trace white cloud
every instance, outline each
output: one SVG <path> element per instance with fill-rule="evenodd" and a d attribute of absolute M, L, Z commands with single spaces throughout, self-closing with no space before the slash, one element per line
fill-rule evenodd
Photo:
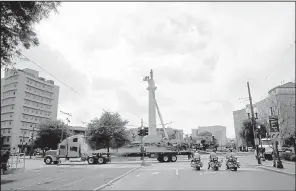
<path fill-rule="evenodd" d="M 238 98 L 247 96 L 246 82 L 250 81 L 253 95 L 255 100 L 260 98 L 267 93 L 267 89 L 279 84 L 283 80 L 289 81 L 294 76 L 295 58 L 295 47 L 279 63 L 275 63 L 283 54 L 290 43 L 294 41 L 295 31 L 294 6 L 290 3 L 133 3 L 63 2 L 58 15 L 53 15 L 48 19 L 41 22 L 36 28 L 40 38 L 41 46 L 28 51 L 28 55 L 39 64 L 78 91 L 91 102 L 87 101 L 61 84 L 60 109 L 72 112 L 75 118 L 72 122 L 80 125 L 80 121 L 88 121 L 94 117 L 100 115 L 103 109 L 115 112 L 119 112 L 133 124 L 139 124 L 142 117 L 148 123 L 148 93 L 146 89 L 147 85 L 142 79 L 149 74 L 150 68 L 154 69 L 157 88 L 156 94 L 163 117 L 165 122 L 177 121 L 170 126 L 174 128 L 182 128 L 187 132 L 198 126 L 219 124 L 227 126 L 227 136 L 234 136 L 232 111 L 243 107 Z M 20 68 L 33 67 L 32 63 L 19 64 Z M 51 78 L 42 72 L 43 76 Z"/>

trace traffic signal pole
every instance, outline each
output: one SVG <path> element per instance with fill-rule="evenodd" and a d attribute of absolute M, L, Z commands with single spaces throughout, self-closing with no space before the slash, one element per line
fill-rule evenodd
<path fill-rule="evenodd" d="M 141 137 L 141 141 L 142 149 L 141 148 L 142 152 L 142 164 L 140 165 L 144 166 L 145 164 L 145 160 L 144 157 L 145 159 L 144 154 L 145 156 L 144 150 L 145 146 L 144 148 L 144 139 L 143 141 L 144 136 L 144 132 L 143 119 L 141 119 L 141 127 L 142 133 L 143 133 Z"/>

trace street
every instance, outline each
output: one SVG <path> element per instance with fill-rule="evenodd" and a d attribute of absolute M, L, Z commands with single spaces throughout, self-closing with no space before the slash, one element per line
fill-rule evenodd
<path fill-rule="evenodd" d="M 211 170 L 207 170 L 208 155 L 202 155 L 202 159 L 204 166 L 200 171 L 196 171 L 191 168 L 189 162 L 161 163 L 149 162 L 148 166 L 140 167 L 140 164 L 128 164 L 123 163 L 100 165 L 74 164 L 63 164 L 59 166 L 53 165 L 47 165 L 42 168 L 3 176 L 1 182 L 1 190 L 95 190 L 186 190 L 212 190 L 216 189 L 239 190 L 294 190 L 295 186 L 295 182 L 292 176 L 282 174 L 261 169 L 253 165 L 248 165 L 249 161 L 254 159 L 246 156 L 238 157 L 243 166 L 236 172 L 225 170 L 225 162 L 222 167 L 217 173 Z M 122 178 L 120 177 L 129 172 L 133 171 Z M 116 180 L 111 183 L 110 180 Z M 221 155 L 219 158 L 224 159 Z"/>

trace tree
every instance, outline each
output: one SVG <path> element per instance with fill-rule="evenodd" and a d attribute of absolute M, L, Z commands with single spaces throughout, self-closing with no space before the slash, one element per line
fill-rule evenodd
<path fill-rule="evenodd" d="M 247 146 L 255 147 L 254 136 L 253 127 L 251 121 L 252 120 L 245 120 L 242 125 L 242 128 L 239 135 L 245 142 Z M 261 135 L 261 138 L 266 138 L 267 130 L 266 126 L 262 123 L 256 122 L 256 125 L 261 127 L 260 128 L 259 134 Z"/>
<path fill-rule="evenodd" d="M 96 149 L 107 148 L 108 153 L 110 147 L 114 148 L 118 148 L 121 147 L 129 142 L 126 129 L 125 127 L 128 123 L 128 121 L 127 120 L 123 120 L 119 114 L 117 113 L 104 112 L 101 116 L 100 119 L 96 118 L 94 119 L 88 124 L 87 137 L 89 144 L 92 148 L 98 150 Z"/>
<path fill-rule="evenodd" d="M 1 68 L 10 66 L 14 64 L 12 60 L 16 56 L 20 56 L 20 45 L 28 50 L 31 46 L 35 46 L 39 45 L 39 41 L 37 36 L 34 30 L 34 24 L 39 23 L 43 19 L 48 17 L 51 11 L 57 12 L 57 8 L 60 4 L 60 2 L 40 1 L 2 1 L 1 4 Z"/>
<path fill-rule="evenodd" d="M 36 139 L 34 143 L 36 145 L 33 147 L 37 148 L 41 148 L 43 151 L 46 147 L 52 149 L 57 149 L 57 147 L 60 142 L 62 134 L 64 135 L 63 136 L 62 140 L 66 139 L 68 137 L 73 135 L 73 133 L 68 129 L 66 124 L 59 120 L 46 120 L 48 121 L 41 122 L 41 123 L 37 125 L 37 129 L 39 129 L 37 133 Z"/>

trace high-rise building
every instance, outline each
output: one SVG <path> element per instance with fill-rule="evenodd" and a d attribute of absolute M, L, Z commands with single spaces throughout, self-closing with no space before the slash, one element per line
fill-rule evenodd
<path fill-rule="evenodd" d="M 50 80 L 45 80 L 45 78 L 39 77 L 39 72 L 27 68 L 22 70 L 18 69 L 9 69 L 5 71 L 5 75 L 3 79 L 1 79 L 1 129 L 2 147 L 10 148 L 14 149 L 11 151 L 18 151 L 22 144 L 28 143 L 31 136 L 36 134 L 36 124 L 40 123 L 41 121 L 50 119 L 55 120 L 57 117 L 59 90 L 58 86 L 54 85 L 54 81 Z"/>
<path fill-rule="evenodd" d="M 240 146 L 246 145 L 245 140 L 244 140 L 240 137 L 240 133 L 242 129 L 243 122 L 248 119 L 247 112 L 246 114 L 246 109 L 240 109 L 242 110 L 233 111 L 234 126 L 235 134 L 236 139 L 237 147 L 242 147 Z"/>
<path fill-rule="evenodd" d="M 226 127 L 224 126 L 217 125 L 213 126 L 200 126 L 198 127 L 198 131 L 199 133 L 206 132 L 206 131 L 212 133 L 212 135 L 216 138 L 219 145 L 225 146 L 227 143 L 226 131 Z"/>

